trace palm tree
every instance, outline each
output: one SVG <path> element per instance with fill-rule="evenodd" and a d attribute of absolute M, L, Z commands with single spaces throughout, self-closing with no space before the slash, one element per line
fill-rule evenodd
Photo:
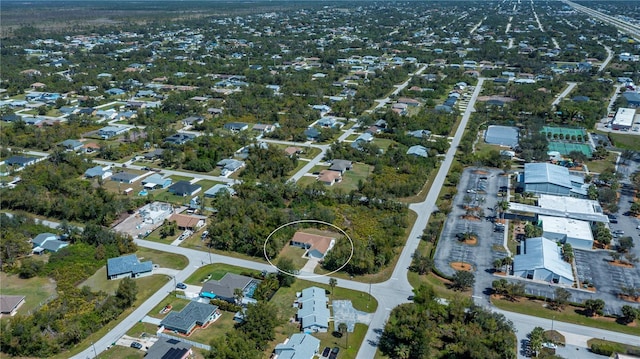
<path fill-rule="evenodd" d="M 342 322 L 338 324 L 338 330 L 343 336 L 344 334 L 346 339 L 345 348 L 348 348 L 348 334 L 347 327 L 346 323 Z"/>
<path fill-rule="evenodd" d="M 329 281 L 329 285 L 331 289 L 331 296 L 333 300 L 333 296 L 334 288 L 337 284 L 337 279 L 334 278 L 330 278 Z"/>
<path fill-rule="evenodd" d="M 240 305 L 244 296 L 243 290 L 240 288 L 235 288 L 234 291 L 234 296 L 236 303 L 236 304 Z"/>

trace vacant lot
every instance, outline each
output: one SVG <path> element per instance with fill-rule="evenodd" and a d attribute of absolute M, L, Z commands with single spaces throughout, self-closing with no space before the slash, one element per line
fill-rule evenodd
<path fill-rule="evenodd" d="M 36 277 L 28 279 L 22 279 L 15 275 L 8 275 L 4 272 L 0 272 L 0 292 L 4 295 L 25 295 L 25 302 L 18 311 L 19 314 L 25 314 L 39 307 L 45 300 L 53 295 L 56 295 L 56 285 L 54 281 L 49 278 Z"/>

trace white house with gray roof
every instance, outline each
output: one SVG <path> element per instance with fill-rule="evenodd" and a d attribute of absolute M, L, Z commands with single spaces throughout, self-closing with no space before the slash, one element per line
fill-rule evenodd
<path fill-rule="evenodd" d="M 182 311 L 178 312 L 172 311 L 161 321 L 160 325 L 166 330 L 172 331 L 189 335 L 197 326 L 206 327 L 209 323 L 214 321 L 219 318 L 221 314 L 217 306 L 205 303 L 190 301 Z"/>
<path fill-rule="evenodd" d="M 299 333 L 295 333 L 285 340 L 284 343 L 277 344 L 274 350 L 274 353 L 277 357 L 277 359 L 313 359 L 319 351 L 320 345 L 320 340 L 308 334 Z"/>
<path fill-rule="evenodd" d="M 140 262 L 135 254 L 132 254 L 119 257 L 111 258 L 107 259 L 107 279 L 115 279 L 127 277 L 134 278 L 151 275 L 153 270 L 153 265 L 151 261 Z"/>
<path fill-rule="evenodd" d="M 324 289 L 317 287 L 310 287 L 302 290 L 301 295 L 297 300 L 299 308 L 297 314 L 297 318 L 301 325 L 301 330 L 305 332 L 327 332 L 330 315 L 330 313 L 328 306 L 328 299 Z"/>

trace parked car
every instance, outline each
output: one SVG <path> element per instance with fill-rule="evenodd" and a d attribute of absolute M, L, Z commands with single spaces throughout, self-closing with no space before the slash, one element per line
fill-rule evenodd
<path fill-rule="evenodd" d="M 187 288 L 187 285 L 183 283 L 179 283 L 175 286 L 179 289 L 183 289 L 183 290 Z"/>
<path fill-rule="evenodd" d="M 618 223 L 617 216 L 610 214 L 608 216 L 610 224 L 611 223 Z"/>
<path fill-rule="evenodd" d="M 321 356 L 326 358 L 326 356 L 327 358 L 330 352 L 330 348 L 329 347 L 325 347 L 322 352 L 322 355 Z"/>
<path fill-rule="evenodd" d="M 617 229 L 619 230 L 615 230 L 611 233 L 618 235 L 624 235 L 625 232 L 622 230 L 621 230 Z"/>
<path fill-rule="evenodd" d="M 340 349 L 338 348 L 340 347 L 333 347 L 329 356 L 329 359 L 336 359 Z"/>
<path fill-rule="evenodd" d="M 135 342 L 135 341 L 131 343 L 130 347 L 133 348 L 138 349 L 142 349 L 142 347 L 143 347 L 141 343 L 137 342 Z"/>

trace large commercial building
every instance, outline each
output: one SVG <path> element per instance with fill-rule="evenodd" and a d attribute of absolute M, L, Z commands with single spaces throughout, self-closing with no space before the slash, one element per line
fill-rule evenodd
<path fill-rule="evenodd" d="M 611 128 L 614 130 L 629 131 L 633 125 L 635 113 L 635 109 L 629 108 L 619 108 L 611 124 Z"/>
<path fill-rule="evenodd" d="M 546 216 L 540 215 L 538 218 L 542 225 L 543 233 L 543 237 L 554 240 L 561 243 L 569 243 L 573 248 L 589 250 L 592 249 L 593 243 L 593 236 L 589 222 L 567 218 Z"/>
<path fill-rule="evenodd" d="M 569 170 L 565 167 L 560 166 L 547 163 L 526 163 L 524 167 L 524 172 L 519 175 L 518 185 L 524 192 L 528 192 L 540 195 L 543 194 L 549 194 L 559 196 L 568 196 L 582 198 L 586 198 L 587 194 L 588 184 L 585 184 L 583 178 L 579 176 L 570 174 Z"/>
<path fill-rule="evenodd" d="M 574 281 L 573 271 L 570 264 L 562 259 L 561 249 L 555 241 L 542 237 L 526 239 L 521 245 L 521 254 L 515 256 L 513 267 L 515 276 L 535 280 L 566 285 L 572 285 Z"/>

